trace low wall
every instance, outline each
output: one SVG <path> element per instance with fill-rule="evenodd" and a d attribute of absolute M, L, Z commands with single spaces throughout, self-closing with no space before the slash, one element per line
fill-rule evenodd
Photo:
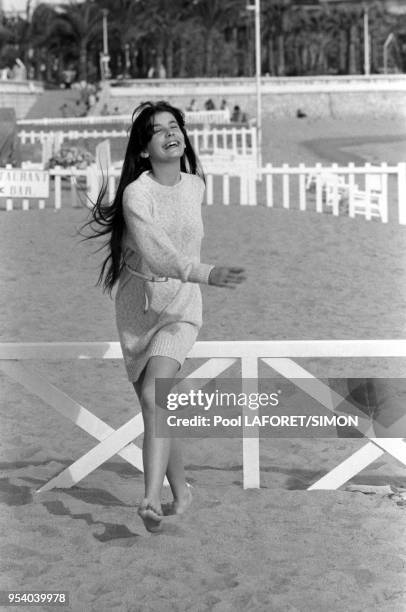
<path fill-rule="evenodd" d="M 342 118 L 353 116 L 406 117 L 406 75 L 376 75 L 368 76 L 356 75 L 356 76 L 312 77 L 262 77 L 261 82 L 261 90 L 263 114 L 273 118 L 291 118 L 300 109 L 310 117 L 317 118 L 327 117 Z M 221 100 L 225 98 L 231 108 L 237 104 L 252 117 L 256 115 L 256 84 L 254 78 L 236 79 L 209 79 L 137 80 L 122 82 L 110 82 L 106 101 L 111 112 L 115 109 L 121 114 L 130 114 L 139 103 L 146 100 L 167 99 L 184 109 L 193 97 L 200 109 L 208 98 L 212 98 L 217 108 L 220 106 Z"/>
<path fill-rule="evenodd" d="M 43 84 L 38 82 L 30 81 L 4 80 L 0 80 L 0 107 L 5 108 L 14 108 L 17 119 L 23 119 L 42 93 L 43 93 Z"/>

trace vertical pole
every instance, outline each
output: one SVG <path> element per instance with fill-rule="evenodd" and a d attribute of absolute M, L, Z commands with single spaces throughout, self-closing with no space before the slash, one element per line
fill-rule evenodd
<path fill-rule="evenodd" d="M 256 103 L 257 125 L 257 168 L 262 169 L 262 115 L 261 92 L 261 40 L 260 17 L 260 0 L 255 0 L 255 37 L 256 59 Z M 259 174 L 260 178 L 262 178 L 262 174 Z"/>
<path fill-rule="evenodd" d="M 103 12 L 103 52 L 104 56 L 108 56 L 108 43 L 107 22 L 107 9 L 104 9 Z"/>
<path fill-rule="evenodd" d="M 108 48 L 108 30 L 107 21 L 108 9 L 102 9 L 103 19 L 103 51 L 101 60 L 102 68 L 102 79 L 104 80 L 108 79 L 110 75 L 109 72 L 109 60 L 110 60 Z"/>
<path fill-rule="evenodd" d="M 369 30 L 369 18 L 368 7 L 364 4 L 364 75 L 370 75 L 370 51 Z"/>

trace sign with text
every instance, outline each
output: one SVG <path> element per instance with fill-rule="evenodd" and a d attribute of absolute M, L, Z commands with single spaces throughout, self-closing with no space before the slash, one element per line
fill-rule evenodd
<path fill-rule="evenodd" d="M 46 171 L 15 168 L 0 168 L 0 198 L 39 198 L 43 199 L 49 197 L 49 173 Z"/>

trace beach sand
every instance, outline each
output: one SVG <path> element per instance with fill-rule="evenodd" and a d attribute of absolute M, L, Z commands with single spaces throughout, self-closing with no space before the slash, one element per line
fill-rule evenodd
<path fill-rule="evenodd" d="M 205 438 L 184 440 L 187 475 L 194 488 L 192 509 L 181 519 L 166 519 L 161 535 L 148 535 L 136 512 L 143 493 L 143 475 L 116 456 L 71 489 L 58 489 L 39 494 L 34 491 L 94 445 L 94 440 L 5 375 L 1 375 L 0 524 L 1 590 L 69 592 L 73 612 L 253 611 L 257 612 L 372 611 L 399 612 L 406 609 L 405 569 L 406 549 L 404 500 L 379 487 L 406 488 L 405 467 L 385 453 L 350 482 L 378 487 L 377 494 L 345 491 L 305 491 L 312 483 L 366 443 L 359 439 L 260 439 L 261 490 L 242 489 L 242 440 Z M 246 266 L 248 281 L 234 292 L 203 286 L 204 322 L 200 340 L 267 340 L 280 339 L 403 338 L 406 324 L 405 231 L 401 226 L 292 210 L 216 206 L 203 208 L 205 235 L 202 261 Z M 1 213 L 1 341 L 116 341 L 113 302 L 94 286 L 101 257 L 90 254 L 94 245 L 79 242 L 76 232 L 86 213 L 67 207 L 60 210 Z M 74 362 L 31 362 L 26 364 L 116 429 L 139 409 L 120 360 L 83 360 Z M 307 360 L 298 361 L 316 376 L 402 376 L 404 359 Z M 328 132 L 330 139 L 344 138 L 342 131 L 307 125 L 297 137 L 287 139 L 284 159 L 294 163 L 299 149 L 316 160 L 321 158 L 304 142 Z M 201 360 L 186 363 L 185 372 L 195 369 Z M 261 375 L 273 375 L 263 365 Z M 237 365 L 227 375 L 239 374 Z"/>

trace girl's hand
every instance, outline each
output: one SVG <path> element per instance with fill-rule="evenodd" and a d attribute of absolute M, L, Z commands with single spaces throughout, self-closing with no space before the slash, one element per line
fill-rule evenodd
<path fill-rule="evenodd" d="M 244 275 L 245 270 L 243 268 L 235 267 L 219 267 L 215 266 L 211 271 L 209 275 L 209 285 L 234 289 L 237 285 L 242 283 L 246 278 Z"/>

